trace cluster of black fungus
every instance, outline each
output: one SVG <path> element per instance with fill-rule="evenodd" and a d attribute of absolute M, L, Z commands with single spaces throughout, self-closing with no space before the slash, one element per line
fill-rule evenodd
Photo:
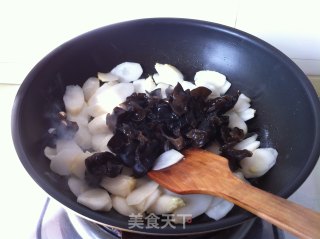
<path fill-rule="evenodd" d="M 99 153 L 96 153 L 88 157 L 85 161 L 86 169 L 87 169 L 85 175 L 86 180 L 90 185 L 94 186 L 98 186 L 100 182 L 104 176 L 113 177 L 115 177 L 121 173 L 123 166 L 122 164 L 116 156 L 109 152 L 103 152 Z"/>
<path fill-rule="evenodd" d="M 199 87 L 193 90 L 183 90 L 182 86 L 178 83 L 171 92 L 167 92 L 167 98 L 162 100 L 160 88 L 148 93 L 132 93 L 120 107 L 116 107 L 112 114 L 108 114 L 106 119 L 107 124 L 114 134 L 108 143 L 109 149 L 115 154 L 117 159 L 126 166 L 132 168 L 135 176 L 139 177 L 144 175 L 152 168 L 155 161 L 160 154 L 170 149 L 182 150 L 188 147 L 204 147 L 210 142 L 217 139 L 221 146 L 222 155 L 231 160 L 232 164 L 238 164 L 238 161 L 245 157 L 251 156 L 251 152 L 244 150 L 237 150 L 233 148 L 236 143 L 241 141 L 244 137 L 243 130 L 236 128 L 232 129 L 228 128 L 229 118 L 223 114 L 232 109 L 239 97 L 239 92 L 233 95 L 226 95 L 211 99 L 207 99 L 211 92 L 210 90 L 204 87 Z M 92 167 L 86 163 L 87 169 L 90 173 Z"/>

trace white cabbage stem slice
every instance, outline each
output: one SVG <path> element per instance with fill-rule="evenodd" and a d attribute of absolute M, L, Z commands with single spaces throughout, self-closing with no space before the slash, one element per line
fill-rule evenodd
<path fill-rule="evenodd" d="M 250 107 L 250 102 L 251 102 L 250 98 L 245 95 L 242 92 L 239 96 L 237 101 L 233 108 L 234 111 L 238 113 L 244 111 Z"/>
<path fill-rule="evenodd" d="M 241 93 L 239 97 L 239 99 L 246 101 L 249 103 L 251 102 L 251 99 L 247 96 L 245 94 Z"/>
<path fill-rule="evenodd" d="M 213 84 L 212 83 L 212 82 L 202 79 L 200 80 L 195 81 L 195 85 L 198 87 L 205 87 L 212 91 L 212 95 L 207 98 L 215 98 L 221 95 L 218 92 L 217 87 Z"/>
<path fill-rule="evenodd" d="M 53 157 L 51 158 L 50 167 L 52 171 L 60 175 L 65 176 L 70 174 L 71 172 L 71 168 L 74 161 L 79 155 L 83 154 L 83 152 L 80 147 L 71 140 L 58 140 L 56 144 L 57 145 L 56 150 L 57 150 L 57 154 Z"/>
<path fill-rule="evenodd" d="M 249 103 L 246 101 L 238 99 L 238 100 L 233 109 L 235 112 L 239 113 L 244 111 L 250 108 L 250 103 Z"/>
<path fill-rule="evenodd" d="M 109 84 L 105 83 L 101 85 L 90 98 L 87 103 L 88 103 L 88 106 L 91 106 L 104 100 L 106 100 L 106 95 L 105 95 L 108 91 L 108 90 L 111 86 Z"/>
<path fill-rule="evenodd" d="M 152 212 L 158 215 L 170 213 L 177 209 L 185 206 L 185 204 L 182 198 L 170 195 L 169 195 L 163 194 L 165 195 L 161 195 L 151 206 L 148 210 L 148 212 Z"/>
<path fill-rule="evenodd" d="M 152 77 L 150 75 L 148 78 L 144 79 L 140 79 L 133 82 L 134 90 L 137 93 L 144 93 L 153 91 L 156 87 L 156 85 Z"/>
<path fill-rule="evenodd" d="M 229 89 L 231 87 L 231 83 L 230 82 L 226 80 L 225 84 L 220 88 L 218 89 L 220 94 L 222 94 L 222 95 L 226 93 Z"/>
<path fill-rule="evenodd" d="M 47 145 L 44 149 L 44 154 L 47 158 L 51 160 L 57 155 L 57 151 L 56 148 L 52 148 L 48 146 Z"/>
<path fill-rule="evenodd" d="M 172 86 L 168 84 L 162 83 L 158 83 L 160 84 L 157 84 L 155 89 L 159 89 L 157 88 L 161 89 L 161 95 L 163 99 L 166 98 L 167 98 L 167 96 L 166 92 L 168 88 L 172 88 Z"/>
<path fill-rule="evenodd" d="M 156 182 L 150 180 L 146 183 L 132 191 L 126 198 L 128 206 L 129 205 L 136 205 L 140 203 L 153 193 L 159 186 Z"/>
<path fill-rule="evenodd" d="M 157 63 L 155 64 L 155 68 L 158 74 L 154 78 L 155 83 L 157 84 L 162 83 L 167 84 L 172 86 L 176 86 L 177 83 L 183 81 L 183 76 L 181 72 L 175 67 L 171 65 L 167 64 L 163 64 Z"/>
<path fill-rule="evenodd" d="M 213 99 L 219 97 L 220 97 L 220 93 L 217 91 L 218 90 L 214 88 L 213 90 L 205 86 L 203 87 L 205 87 L 212 91 L 212 92 L 208 97 L 207 99 Z"/>
<path fill-rule="evenodd" d="M 115 210 L 122 215 L 127 216 L 129 216 L 133 214 L 137 214 L 140 212 L 133 206 L 128 205 L 126 199 L 122 197 L 113 195 L 111 198 L 112 198 L 112 205 Z"/>
<path fill-rule="evenodd" d="M 278 153 L 275 149 L 271 148 L 259 148 L 253 151 L 253 155 L 250 157 L 245 158 L 240 161 L 241 170 L 245 177 L 248 178 L 252 178 L 259 177 L 263 175 L 275 164 Z"/>
<path fill-rule="evenodd" d="M 147 92 L 145 90 L 145 79 L 139 79 L 133 82 L 134 90 L 135 93 L 143 93 Z"/>
<path fill-rule="evenodd" d="M 80 112 L 85 102 L 84 98 L 84 94 L 82 89 L 80 86 L 76 85 L 70 85 L 66 87 L 66 89 L 65 93 L 63 97 L 64 104 L 67 112 L 69 112 L 72 114 L 76 114 Z"/>
<path fill-rule="evenodd" d="M 259 142 L 260 141 L 256 141 L 258 137 L 258 135 L 257 134 L 253 134 L 253 135 L 245 139 L 238 143 L 234 146 L 234 149 L 241 150 L 245 149 L 249 150 L 248 148 L 251 144 L 255 142 Z M 257 149 L 259 147 L 258 145 Z M 251 149 L 250 151 L 252 151 Z M 259 144 L 260 146 L 260 143 Z"/>
<path fill-rule="evenodd" d="M 88 127 L 89 130 L 91 134 L 106 134 L 111 133 L 111 132 L 106 123 L 106 114 L 103 114 L 99 116 L 94 118 L 89 122 Z"/>
<path fill-rule="evenodd" d="M 96 117 L 102 115 L 102 114 L 111 113 L 114 108 L 126 100 L 127 97 L 131 95 L 134 91 L 134 88 L 132 83 L 118 83 L 113 85 L 107 84 L 106 83 L 102 85 L 90 99 L 88 103 L 88 112 L 91 116 Z"/>
<path fill-rule="evenodd" d="M 97 117 L 104 114 L 108 113 L 107 110 L 106 110 L 104 105 L 100 102 L 93 104 L 89 106 L 88 107 L 88 114 L 93 117 Z"/>
<path fill-rule="evenodd" d="M 75 154 L 75 151 L 71 150 L 61 150 L 50 162 L 50 169 L 54 172 L 62 176 L 66 176 L 70 174 L 71 172 L 71 167 L 75 158 L 77 157 L 77 154 Z"/>
<path fill-rule="evenodd" d="M 100 152 L 109 151 L 110 153 L 110 150 L 107 145 L 109 141 L 113 135 L 114 134 L 96 134 L 92 136 L 92 147 L 96 152 Z"/>
<path fill-rule="evenodd" d="M 247 145 L 245 149 L 246 149 L 252 152 L 260 147 L 260 141 L 254 141 L 254 142 L 248 145 Z"/>
<path fill-rule="evenodd" d="M 185 203 L 187 205 L 178 209 L 174 211 L 173 222 L 179 224 L 186 222 L 183 220 L 188 220 L 192 218 L 194 218 L 206 212 L 210 205 L 212 201 L 213 197 L 209 195 L 197 194 L 192 194 L 188 195 L 180 195 L 180 196 Z M 180 216 L 183 215 L 185 216 Z"/>
<path fill-rule="evenodd" d="M 211 203 L 208 208 L 207 211 L 216 206 L 224 200 L 225 199 L 216 196 L 212 196 L 212 200 Z"/>
<path fill-rule="evenodd" d="M 158 189 L 156 189 L 153 193 L 140 203 L 136 205 L 135 206 L 140 213 L 142 213 L 146 211 L 150 208 L 150 206 L 154 204 L 156 200 L 160 197 L 161 193 L 162 192 Z"/>
<path fill-rule="evenodd" d="M 236 127 L 243 130 L 244 132 L 244 134 L 246 134 L 248 130 L 247 126 L 243 119 L 238 116 L 238 114 L 232 111 L 228 111 L 225 115 L 229 116 L 229 123 L 228 127 L 232 128 Z"/>
<path fill-rule="evenodd" d="M 120 83 L 119 81 L 109 81 L 111 82 L 107 82 L 102 85 L 106 85 L 106 87 L 111 87 Z"/>
<path fill-rule="evenodd" d="M 106 110 L 111 113 L 115 107 L 119 105 L 125 101 L 127 97 L 134 93 L 134 88 L 132 83 L 119 83 L 109 88 L 107 92 L 108 97 L 107 98 L 105 102 L 103 102 L 104 105 Z"/>
<path fill-rule="evenodd" d="M 81 110 L 81 111 L 76 114 L 71 114 L 70 112 L 66 112 L 67 118 L 69 120 L 77 123 L 79 127 L 80 126 L 85 126 L 87 127 L 90 117 L 89 113 L 88 112 L 88 108 L 86 103 L 85 102 Z"/>
<path fill-rule="evenodd" d="M 90 189 L 89 188 L 89 187 L 85 181 L 76 177 L 71 176 L 68 180 L 68 185 L 72 193 L 77 197 L 81 194 Z"/>
<path fill-rule="evenodd" d="M 93 94 L 94 96 L 94 94 L 100 86 L 100 83 L 98 78 L 94 77 L 89 77 L 84 83 L 82 87 L 82 88 L 84 95 L 85 100 L 87 103 Z"/>
<path fill-rule="evenodd" d="M 103 82 L 111 82 L 118 81 L 119 79 L 119 77 L 109 72 L 110 73 L 104 73 L 98 72 L 97 75 L 98 79 L 102 81 Z"/>
<path fill-rule="evenodd" d="M 179 82 L 181 85 L 184 91 L 189 89 L 190 91 L 198 87 L 194 84 L 188 81 L 182 80 L 184 81 Z"/>
<path fill-rule="evenodd" d="M 184 155 L 174 149 L 169 149 L 171 150 L 166 151 L 159 156 L 156 160 L 153 167 L 153 170 L 159 170 L 170 166 L 178 162 L 182 159 L 183 159 Z"/>
<path fill-rule="evenodd" d="M 87 151 L 84 153 L 78 154 L 77 157 L 75 157 L 71 165 L 70 172 L 73 175 L 79 178 L 84 180 L 85 176 L 85 172 L 86 168 L 85 163 L 85 159 L 92 155 L 93 153 Z"/>
<path fill-rule="evenodd" d="M 116 177 L 112 178 L 108 177 L 104 177 L 101 182 L 100 185 L 113 195 L 119 196 L 124 198 L 128 196 L 136 186 L 136 179 L 132 177 L 124 175 L 119 175 Z"/>
<path fill-rule="evenodd" d="M 74 139 L 77 144 L 84 150 L 88 150 L 92 148 L 92 142 L 91 144 L 92 138 L 91 133 L 90 133 L 88 128 L 87 126 L 79 125 L 79 129 L 78 130 L 74 136 Z"/>
<path fill-rule="evenodd" d="M 160 78 L 160 75 L 157 73 L 156 73 L 152 75 L 153 81 L 154 79 L 155 84 L 163 83 Z M 167 82 L 169 81 L 164 81 Z"/>
<path fill-rule="evenodd" d="M 249 120 L 253 118 L 254 118 L 256 110 L 251 108 L 249 108 L 243 111 L 238 113 L 239 116 L 245 121 Z"/>
<path fill-rule="evenodd" d="M 198 86 L 212 85 L 215 88 L 222 88 L 225 84 L 227 80 L 226 81 L 226 76 L 218 72 L 209 70 L 207 70 L 197 71 L 194 77 L 195 84 Z"/>
<path fill-rule="evenodd" d="M 100 211 L 107 211 L 111 210 L 112 206 L 112 202 L 110 197 L 107 191 L 103 189 L 97 189 L 99 188 L 95 189 L 90 189 L 80 194 L 77 198 L 77 202 L 93 210 Z"/>
<path fill-rule="evenodd" d="M 211 207 L 206 211 L 206 215 L 211 218 L 217 220 L 221 219 L 222 218 L 228 214 L 232 209 L 234 206 L 234 204 L 226 200 L 223 200 L 218 203 L 218 204 Z"/>
<path fill-rule="evenodd" d="M 131 82 L 139 79 L 143 72 L 143 70 L 140 64 L 139 63 L 131 62 L 124 62 L 116 66 L 109 72 L 118 77 L 120 82 Z"/>
<path fill-rule="evenodd" d="M 60 139 L 56 141 L 56 147 L 57 153 L 58 153 L 63 150 L 73 150 L 75 153 L 76 154 L 83 152 L 83 151 L 79 146 L 73 139 L 69 140 L 65 139 Z"/>

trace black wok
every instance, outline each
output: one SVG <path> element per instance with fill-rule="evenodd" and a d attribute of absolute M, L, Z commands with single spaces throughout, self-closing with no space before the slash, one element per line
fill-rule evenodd
<path fill-rule="evenodd" d="M 154 73 L 155 62 L 172 64 L 182 71 L 187 80 L 191 80 L 196 71 L 204 69 L 215 70 L 224 74 L 228 77 L 233 89 L 239 89 L 253 100 L 253 106 L 257 111 L 257 116 L 249 123 L 249 129 L 258 133 L 263 147 L 271 146 L 276 148 L 279 154 L 277 163 L 268 173 L 256 181 L 257 187 L 283 197 L 288 197 L 303 183 L 313 168 L 319 156 L 320 148 L 320 108 L 318 98 L 306 76 L 291 60 L 275 48 L 253 36 L 232 28 L 213 23 L 182 19 L 145 19 L 110 25 L 84 34 L 62 45 L 50 53 L 35 66 L 23 82 L 17 94 L 12 114 L 12 134 L 16 150 L 23 165 L 35 182 L 52 197 L 71 210 L 93 221 L 123 229 L 128 229 L 128 219 L 113 211 L 106 213 L 95 212 L 77 203 L 75 198 L 66 185 L 65 179 L 51 172 L 48 159 L 43 156 L 43 149 L 47 130 L 50 126 L 50 113 L 52 109 L 62 108 L 62 98 L 66 85 L 73 84 L 81 85 L 88 77 L 93 76 L 98 72 L 106 72 L 119 63 L 129 61 L 141 63 L 145 72 Z M 175 229 L 168 227 L 164 229 L 135 229 L 144 233 L 179 234 L 198 233 L 219 230 L 237 225 L 253 217 L 252 215 L 239 208 L 234 208 L 226 217 L 218 221 L 211 220 L 204 215 L 196 219 L 184 229 L 180 225 Z"/>

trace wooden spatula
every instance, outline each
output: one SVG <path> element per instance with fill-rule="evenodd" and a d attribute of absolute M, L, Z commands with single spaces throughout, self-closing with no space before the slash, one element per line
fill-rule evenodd
<path fill-rule="evenodd" d="M 320 238 L 320 213 L 315 212 L 282 198 L 252 186 L 242 181 L 232 174 L 228 166 L 227 159 L 204 150 L 196 149 L 189 149 L 184 152 L 185 159 L 174 165 L 165 169 L 158 171 L 149 171 L 148 176 L 164 187 L 179 194 L 208 194 L 221 197 L 239 206 L 282 229 L 287 231 L 301 238 Z"/>

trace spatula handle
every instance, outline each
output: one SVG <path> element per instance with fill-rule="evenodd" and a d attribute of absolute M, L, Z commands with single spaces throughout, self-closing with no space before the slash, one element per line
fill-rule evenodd
<path fill-rule="evenodd" d="M 236 178 L 235 186 L 233 191 L 221 196 L 239 206 L 276 226 L 293 234 L 300 238 L 320 238 L 320 213 L 315 212 L 282 198 L 247 184 Z"/>
<path fill-rule="evenodd" d="M 228 161 L 224 158 L 204 150 L 196 149 L 189 149 L 184 152 L 185 159 L 174 165 L 165 169 L 158 171 L 150 171 L 148 174 L 149 177 L 168 189 L 174 192 L 184 194 L 209 194 L 222 197 L 247 210 L 261 218 L 301 238 L 315 239 L 316 238 L 320 239 L 320 214 L 309 209 L 305 208 L 287 200 L 261 190 L 242 181 L 233 175 L 228 166 Z"/>

